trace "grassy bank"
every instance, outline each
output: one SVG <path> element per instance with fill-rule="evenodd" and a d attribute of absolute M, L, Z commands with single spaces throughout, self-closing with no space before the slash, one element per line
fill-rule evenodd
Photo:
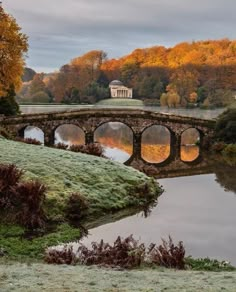
<path fill-rule="evenodd" d="M 131 99 L 119 98 L 108 98 L 110 99 L 105 99 L 98 102 L 96 105 L 107 106 L 144 106 L 144 105 L 143 101 L 135 99 Z"/>
<path fill-rule="evenodd" d="M 95 291 L 112 291 L 116 292 L 145 291 L 187 291 L 191 292 L 202 291 L 229 291 L 234 292 L 236 285 L 236 273 L 228 272 L 203 272 L 183 271 L 169 270 L 161 268 L 155 269 L 141 269 L 128 271 L 126 270 L 120 271 L 102 268 L 78 266 L 70 266 L 60 265 L 60 266 L 40 264 L 21 264 L 15 263 L 12 265 L 0 264 L 0 291 L 16 291 L 20 292 L 31 291 Z"/>
<path fill-rule="evenodd" d="M 130 207 L 136 207 L 143 204 L 146 200 L 147 190 L 150 197 L 155 198 L 161 193 L 161 189 L 154 180 L 131 168 L 115 162 L 102 158 L 40 146 L 21 143 L 0 138 L 0 163 L 13 163 L 25 171 L 24 176 L 24 180 L 38 180 L 45 184 L 47 188 L 47 192 L 45 204 L 46 213 L 49 221 L 64 223 L 67 221 L 65 211 L 70 194 L 74 192 L 78 192 L 87 199 L 89 204 L 88 217 L 97 217 Z M 50 233 L 40 238 L 31 239 L 30 245 L 24 237 L 24 230 L 20 227 L 0 225 L 0 248 L 6 249 L 7 254 L 14 257 L 18 254 L 24 256 L 26 254 L 33 257 L 40 254 L 45 246 L 54 245 L 60 242 L 70 241 L 79 237 L 80 234 L 78 229 L 72 227 L 66 224 L 57 227 Z"/>

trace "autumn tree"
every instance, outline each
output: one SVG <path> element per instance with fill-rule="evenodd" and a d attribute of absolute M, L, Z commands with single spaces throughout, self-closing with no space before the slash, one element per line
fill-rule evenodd
<path fill-rule="evenodd" d="M 21 27 L 17 24 L 15 19 L 4 11 L 4 10 L 0 5 L 0 96 L 4 96 L 8 95 L 9 91 L 12 86 L 17 90 L 18 90 L 21 84 L 21 76 L 23 75 L 24 65 L 24 56 L 28 49 L 27 36 L 21 32 Z"/>
<path fill-rule="evenodd" d="M 198 96 L 196 92 L 192 92 L 190 95 L 188 100 L 190 101 L 188 102 L 194 103 L 198 102 L 197 101 Z"/>
<path fill-rule="evenodd" d="M 192 67 L 189 66 L 185 67 L 181 67 L 175 70 L 173 74 L 171 75 L 170 80 L 170 85 L 175 87 L 177 93 L 180 95 L 182 104 L 183 103 L 190 100 L 189 99 L 191 93 L 196 91 L 199 84 L 199 73 Z"/>
<path fill-rule="evenodd" d="M 75 72 L 79 73 L 81 81 L 81 84 L 85 84 L 86 86 L 90 83 L 94 81 L 97 81 L 100 76 L 101 72 L 101 66 L 104 61 L 106 58 L 106 54 L 104 51 L 100 50 L 94 50 L 87 53 L 80 57 L 78 57 L 72 60 L 70 64 L 73 68 Z"/>
<path fill-rule="evenodd" d="M 43 82 L 44 74 L 42 73 L 38 74 L 34 74 L 36 75 L 34 76 L 32 81 L 31 82 L 29 89 L 29 93 L 31 96 L 41 91 L 41 92 L 45 91 L 45 83 Z"/>

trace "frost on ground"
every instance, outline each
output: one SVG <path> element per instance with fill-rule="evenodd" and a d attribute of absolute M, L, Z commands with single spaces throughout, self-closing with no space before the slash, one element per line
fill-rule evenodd
<path fill-rule="evenodd" d="M 137 189 L 147 185 L 151 196 L 156 199 L 162 192 L 160 188 L 155 180 L 132 168 L 103 158 L 62 150 L 55 149 L 47 147 L 16 142 L 0 138 L 0 163 L 8 164 L 13 163 L 19 168 L 24 170 L 26 179 L 40 180 L 48 189 L 46 198 L 50 218 L 59 220 L 59 216 L 63 216 L 62 211 L 68 199 L 68 195 L 74 192 L 78 192 L 88 199 L 90 206 L 89 212 L 102 214 L 112 210 L 121 210 L 125 208 L 138 205 L 141 199 L 137 197 Z"/>
<path fill-rule="evenodd" d="M 48 291 L 53 292 L 76 291 L 80 292 L 91 291 L 111 291 L 115 292 L 128 291 L 189 291 L 193 292 L 198 291 L 229 291 L 236 292 L 236 272 L 202 272 L 180 271 L 161 269 L 156 269 L 134 270 L 130 271 L 124 270 L 120 271 L 102 268 L 77 266 L 56 266 L 37 263 L 38 264 L 25 264 L 15 263 L 6 265 L 0 264 L 0 291 L 3 292 L 13 291 L 22 292 Z"/>

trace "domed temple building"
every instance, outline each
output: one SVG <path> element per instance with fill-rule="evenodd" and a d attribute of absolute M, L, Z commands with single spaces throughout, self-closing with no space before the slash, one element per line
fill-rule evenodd
<path fill-rule="evenodd" d="M 132 88 L 128 88 L 124 86 L 122 82 L 118 80 L 114 80 L 110 82 L 109 86 L 111 94 L 111 98 L 132 98 L 133 92 Z"/>

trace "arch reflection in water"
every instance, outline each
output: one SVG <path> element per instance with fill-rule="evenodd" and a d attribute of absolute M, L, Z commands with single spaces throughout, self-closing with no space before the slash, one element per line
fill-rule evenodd
<path fill-rule="evenodd" d="M 120 122 L 110 122 L 102 125 L 97 128 L 94 134 L 94 141 L 99 143 L 103 146 L 104 150 L 104 155 L 109 158 L 124 163 L 129 159 L 133 152 L 133 133 L 131 129 L 126 125 Z"/>
<path fill-rule="evenodd" d="M 67 144 L 65 145 L 80 144 L 85 144 L 85 134 L 83 130 L 77 126 L 72 124 L 66 124 L 59 126 L 55 131 L 55 137 L 54 135 L 55 143 L 55 144 L 62 143 Z"/>
<path fill-rule="evenodd" d="M 166 160 L 170 155 L 170 148 L 171 136 L 170 131 L 166 127 L 159 125 L 153 125 L 146 129 L 145 130 L 142 135 L 142 146 L 141 155 L 144 160 L 151 163 L 160 163 Z"/>
<path fill-rule="evenodd" d="M 24 131 L 24 138 L 30 138 L 35 139 L 42 143 L 43 145 L 44 143 L 44 133 L 40 128 L 31 126 L 27 126 Z"/>
<path fill-rule="evenodd" d="M 194 128 L 189 128 L 182 133 L 181 138 L 181 160 L 186 162 L 190 162 L 195 160 L 199 157 L 200 151 L 198 144 L 200 140 L 200 135 L 198 130 Z"/>

